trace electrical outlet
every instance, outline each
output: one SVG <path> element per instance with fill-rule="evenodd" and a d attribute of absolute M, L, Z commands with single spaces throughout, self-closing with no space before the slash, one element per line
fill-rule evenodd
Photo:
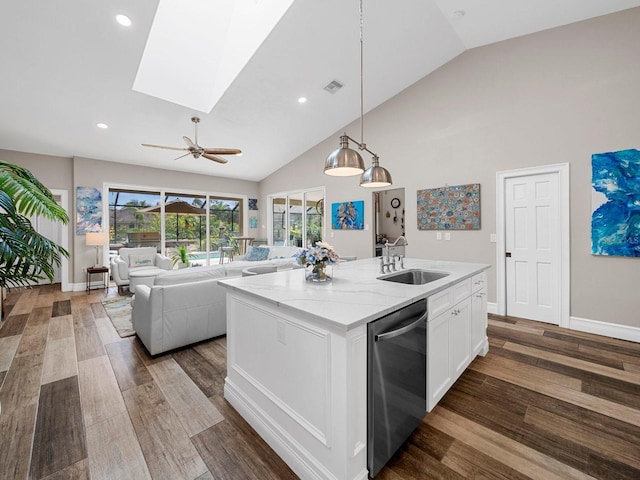
<path fill-rule="evenodd" d="M 447 241 L 451 240 L 451 233 L 449 232 L 445 232 L 445 240 Z"/>
<path fill-rule="evenodd" d="M 442 232 L 437 232 L 436 235 L 436 240 L 442 240 Z"/>

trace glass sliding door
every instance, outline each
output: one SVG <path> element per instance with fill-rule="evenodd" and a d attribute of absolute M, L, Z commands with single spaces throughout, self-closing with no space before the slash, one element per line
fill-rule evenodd
<path fill-rule="evenodd" d="M 161 198 L 160 192 L 124 190 L 120 189 L 109 189 L 109 219 L 110 251 L 117 251 L 122 247 L 155 246 L 159 252 L 161 248 L 161 240 L 160 215 L 147 210 L 155 207 L 159 207 Z"/>
<path fill-rule="evenodd" d="M 155 246 L 158 252 L 163 253 L 171 258 L 176 254 L 179 247 L 185 247 L 188 253 L 192 254 L 191 265 L 208 265 L 211 258 L 217 259 L 220 236 L 233 237 L 243 235 L 244 199 L 203 194 L 190 194 L 177 192 L 149 191 L 119 188 L 115 186 L 109 188 L 109 212 L 110 250 L 115 253 L 122 247 Z"/>
<path fill-rule="evenodd" d="M 288 245 L 293 246 L 302 247 L 303 245 L 304 230 L 303 207 L 303 193 L 298 193 L 289 195 L 288 216 L 289 232 L 288 239 L 289 237 Z"/>
<path fill-rule="evenodd" d="M 230 238 L 243 235 L 243 201 L 239 199 L 226 198 L 222 197 L 210 197 L 209 203 L 210 247 L 213 256 L 217 258 L 219 247 L 228 245 Z"/>
<path fill-rule="evenodd" d="M 288 237 L 288 228 L 286 211 L 287 207 L 287 196 L 274 196 L 272 199 L 272 220 L 271 231 L 272 237 L 271 241 L 272 245 L 277 246 L 284 245 L 285 241 Z"/>
<path fill-rule="evenodd" d="M 322 241 L 324 228 L 324 191 L 320 190 L 306 192 L 305 197 L 306 236 L 305 241 L 305 246 L 313 246 L 318 241 Z"/>
<path fill-rule="evenodd" d="M 324 233 L 324 189 L 317 189 L 308 191 L 294 192 L 270 196 L 271 210 L 271 241 L 273 245 L 286 245 L 302 247 L 311 246 L 322 240 Z"/>
<path fill-rule="evenodd" d="M 188 253 L 196 256 L 206 252 L 206 195 L 188 195 L 172 192 L 167 192 L 164 197 L 165 233 L 165 254 L 172 259 L 176 255 L 178 248 L 185 247 Z"/>

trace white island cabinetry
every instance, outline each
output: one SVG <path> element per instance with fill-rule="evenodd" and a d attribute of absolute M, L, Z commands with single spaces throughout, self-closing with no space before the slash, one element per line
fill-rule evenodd
<path fill-rule="evenodd" d="M 473 328 L 472 278 L 485 270 L 488 265 L 441 262 L 410 258 L 405 260 L 405 267 L 449 272 L 448 277 L 423 285 L 407 285 L 379 280 L 379 259 L 368 259 L 349 262 L 334 269 L 334 279 L 330 284 L 318 285 L 305 282 L 303 269 L 220 281 L 227 289 L 227 377 L 225 381 L 225 397 L 278 454 L 302 479 L 364 480 L 368 478 L 367 461 L 367 324 L 424 298 L 428 298 L 429 318 L 427 351 L 428 371 L 438 378 L 444 394 L 460 368 L 464 369 L 473 356 L 472 348 L 485 326 Z M 452 337 L 466 336 L 466 347 L 452 346 Z M 486 351 L 486 332 L 479 344 Z M 453 315 L 456 309 L 464 310 L 464 315 Z"/>
<path fill-rule="evenodd" d="M 464 280 L 440 292 L 428 297 L 428 305 L 429 317 L 427 329 L 427 411 L 431 411 L 437 403 L 464 371 L 477 354 L 485 355 L 488 350 L 486 331 L 486 272 L 481 272 L 473 277 Z"/>

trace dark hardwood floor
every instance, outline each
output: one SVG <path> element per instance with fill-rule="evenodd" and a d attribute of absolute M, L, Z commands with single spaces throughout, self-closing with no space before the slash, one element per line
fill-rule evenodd
<path fill-rule="evenodd" d="M 100 300 L 117 296 L 116 290 L 62 293 L 56 285 L 11 291 L 7 299 L 7 317 L 0 329 L 0 478 L 5 479 L 128 479 L 282 479 L 297 478 L 223 398 L 226 352 L 224 336 L 151 359 L 136 337 L 120 338 L 107 317 Z M 445 478 L 556 479 L 589 478 L 616 479 L 640 479 L 640 344 L 587 334 L 515 318 L 489 316 L 490 353 L 475 361 L 376 478 L 384 480 Z"/>

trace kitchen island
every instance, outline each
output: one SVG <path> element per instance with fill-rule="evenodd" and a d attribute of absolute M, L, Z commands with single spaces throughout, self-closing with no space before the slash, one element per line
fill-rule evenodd
<path fill-rule="evenodd" d="M 427 332 L 427 400 L 423 410 L 430 410 L 477 354 L 485 354 L 488 348 L 486 333 L 486 265 L 405 258 L 404 268 L 447 272 L 448 276 L 423 285 L 410 285 L 380 280 L 379 258 L 372 258 L 334 265 L 333 282 L 324 285 L 305 282 L 303 269 L 219 281 L 227 288 L 227 377 L 225 381 L 225 397 L 301 478 L 350 480 L 367 479 L 367 324 L 427 297 L 429 317 Z"/>

